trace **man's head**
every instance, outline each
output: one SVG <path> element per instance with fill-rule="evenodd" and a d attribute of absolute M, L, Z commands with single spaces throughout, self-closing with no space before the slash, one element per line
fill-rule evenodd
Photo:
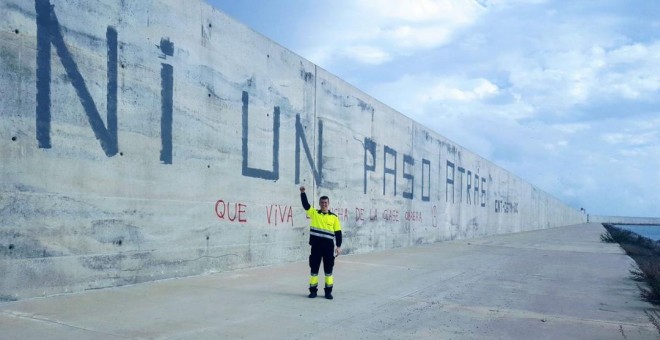
<path fill-rule="evenodd" d="M 319 200 L 319 205 L 323 213 L 327 213 L 329 210 L 329 198 L 326 196 L 321 196 Z"/>

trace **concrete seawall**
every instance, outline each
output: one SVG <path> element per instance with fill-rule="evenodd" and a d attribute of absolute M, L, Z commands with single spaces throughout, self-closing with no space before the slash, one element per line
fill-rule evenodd
<path fill-rule="evenodd" d="M 0 301 L 107 287 L 302 260 L 307 256 L 308 225 L 300 205 L 297 186 L 306 185 L 313 203 L 322 195 L 330 196 L 331 206 L 343 223 L 346 253 L 362 253 L 419 244 L 555 227 L 585 222 L 585 215 L 510 173 L 388 107 L 317 66 L 200 1 L 153 0 L 149 1 L 0 0 L 0 14 L 5 24 L 0 39 Z"/>

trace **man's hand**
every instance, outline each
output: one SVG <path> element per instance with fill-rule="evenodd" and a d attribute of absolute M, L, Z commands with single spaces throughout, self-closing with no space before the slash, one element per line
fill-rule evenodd
<path fill-rule="evenodd" d="M 301 185 L 300 190 L 301 193 L 305 193 L 305 188 L 306 187 L 302 186 Z"/>
<path fill-rule="evenodd" d="M 339 247 L 338 246 L 335 250 L 335 257 L 339 256 L 341 252 L 341 248 Z"/>

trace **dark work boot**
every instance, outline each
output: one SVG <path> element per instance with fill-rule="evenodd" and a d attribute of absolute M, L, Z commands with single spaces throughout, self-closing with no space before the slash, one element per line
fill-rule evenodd
<path fill-rule="evenodd" d="M 333 297 L 331 293 L 332 291 L 332 287 L 326 287 L 325 289 L 324 287 L 325 293 L 325 298 L 331 300 L 333 299 Z"/>
<path fill-rule="evenodd" d="M 317 292 L 318 288 L 316 287 L 311 287 L 309 288 L 310 294 L 308 296 L 309 298 L 313 298 L 317 297 Z"/>

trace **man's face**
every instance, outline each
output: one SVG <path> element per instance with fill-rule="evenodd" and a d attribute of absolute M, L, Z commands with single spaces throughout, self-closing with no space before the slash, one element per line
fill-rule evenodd
<path fill-rule="evenodd" d="M 329 204 L 329 200 L 327 199 L 320 199 L 319 204 L 322 212 L 326 213 L 327 211 L 328 213 Z"/>

